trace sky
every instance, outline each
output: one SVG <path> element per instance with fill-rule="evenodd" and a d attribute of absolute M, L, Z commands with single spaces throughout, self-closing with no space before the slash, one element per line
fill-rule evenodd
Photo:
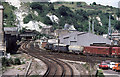
<path fill-rule="evenodd" d="M 79 1 L 86 2 L 88 4 L 95 2 L 98 4 L 105 5 L 114 6 L 112 7 L 117 7 L 118 9 L 118 3 L 120 0 L 50 0 L 50 3 L 51 2 L 59 1 L 60 3 L 60 1 L 73 2 L 81 2 Z M 17 1 L 15 2 L 20 1 L 24 1 L 22 2 L 26 1 L 28 2 L 31 1 L 35 2 L 33 1 L 38 2 L 44 2 L 49 0 L 0 0 L 1 1 L 9 1 L 7 2 L 12 1 Z"/>
<path fill-rule="evenodd" d="M 95 2 L 98 4 L 105 5 L 113 6 L 114 7 L 118 7 L 118 3 L 120 0 L 51 0 L 52 2 L 57 1 L 65 1 L 70 2 L 68 1 L 76 2 L 81 1 L 85 2 L 89 4 Z"/>

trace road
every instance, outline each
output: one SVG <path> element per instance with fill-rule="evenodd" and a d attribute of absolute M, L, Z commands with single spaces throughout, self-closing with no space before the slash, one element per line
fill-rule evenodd
<path fill-rule="evenodd" d="M 110 70 L 103 70 L 103 72 L 105 76 L 106 77 L 120 77 L 120 71 L 118 72 L 113 71 L 109 69 Z"/>

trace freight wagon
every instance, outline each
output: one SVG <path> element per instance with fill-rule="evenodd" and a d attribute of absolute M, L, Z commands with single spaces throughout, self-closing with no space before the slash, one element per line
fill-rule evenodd
<path fill-rule="evenodd" d="M 120 57 L 120 47 L 112 47 L 112 52 L 111 56 L 114 57 Z"/>
<path fill-rule="evenodd" d="M 47 50 L 52 50 L 53 46 L 53 43 L 47 43 L 45 47 L 43 47 Z"/>
<path fill-rule="evenodd" d="M 68 52 L 68 45 L 62 44 L 53 44 L 52 50 L 54 51 L 67 52 Z"/>
<path fill-rule="evenodd" d="M 93 55 L 106 56 L 110 56 L 111 54 L 111 52 L 110 47 L 104 47 L 92 46 L 86 46 L 88 47 L 84 47 L 84 51 L 83 54 L 87 55 L 85 54 Z"/>

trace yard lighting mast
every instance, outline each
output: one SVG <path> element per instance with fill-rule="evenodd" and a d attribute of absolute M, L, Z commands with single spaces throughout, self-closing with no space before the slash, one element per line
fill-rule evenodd
<path fill-rule="evenodd" d="M 89 18 L 89 33 L 91 33 L 91 24 L 90 19 L 91 21 L 90 15 Z"/>
<path fill-rule="evenodd" d="M 93 16 L 92 27 L 92 32 L 94 35 L 94 18 Z"/>
<path fill-rule="evenodd" d="M 109 14 L 109 23 L 108 27 L 109 25 L 108 30 L 108 36 L 111 40 L 111 19 L 110 21 L 111 18 Z"/>

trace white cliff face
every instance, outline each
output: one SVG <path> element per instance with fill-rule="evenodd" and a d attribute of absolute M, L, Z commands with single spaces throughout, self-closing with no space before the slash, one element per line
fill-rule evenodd
<path fill-rule="evenodd" d="M 37 17 L 38 16 L 38 12 L 36 11 L 34 11 L 34 13 Z"/>
<path fill-rule="evenodd" d="M 116 17 L 116 20 L 119 21 L 120 21 L 120 19 L 117 15 Z"/>
<path fill-rule="evenodd" d="M 59 18 L 55 15 L 51 15 L 47 14 L 46 16 L 48 16 L 52 22 L 54 22 L 58 24 L 59 22 Z"/>
<path fill-rule="evenodd" d="M 22 5 L 19 4 L 21 4 L 20 0 L 6 0 L 4 1 L 9 3 L 9 4 L 14 6 L 18 8 Z"/>
<path fill-rule="evenodd" d="M 64 29 L 67 30 L 76 30 L 74 27 L 74 25 L 65 24 Z"/>
<path fill-rule="evenodd" d="M 100 17 L 97 16 L 96 18 L 98 22 L 102 27 L 103 25 L 101 21 Z"/>
<path fill-rule="evenodd" d="M 32 12 L 30 9 L 32 9 L 24 5 L 24 3 L 22 3 L 22 6 L 20 0 L 6 0 L 6 2 L 10 3 L 8 4 L 15 6 L 13 7 L 17 7 L 17 8 L 14 12 L 16 16 L 16 23 L 14 23 L 18 26 L 19 30 L 23 28 L 30 29 L 31 30 L 35 30 L 39 32 L 41 32 L 41 29 L 38 27 L 41 26 L 43 27 L 48 26 L 43 23 L 39 21 L 40 22 L 34 21 L 30 21 L 29 23 L 25 24 L 24 24 L 23 20 L 28 14 Z M 38 15 L 38 14 L 35 10 L 34 13 L 37 17 Z"/>

